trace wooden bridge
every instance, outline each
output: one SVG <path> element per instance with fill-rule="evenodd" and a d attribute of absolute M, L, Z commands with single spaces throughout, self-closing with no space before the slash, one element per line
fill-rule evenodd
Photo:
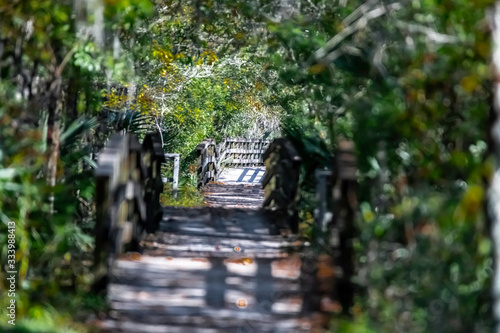
<path fill-rule="evenodd" d="M 203 190 L 207 207 L 198 208 L 161 207 L 158 199 L 163 189 L 160 172 L 164 157 L 159 138 L 153 134 L 148 134 L 141 145 L 133 135 L 115 135 L 100 155 L 97 173 L 96 276 L 101 278 L 96 285 L 105 286 L 110 307 L 109 316 L 97 324 L 103 332 L 321 332 L 332 313 L 343 311 L 347 314 L 352 303 L 353 289 L 350 280 L 352 262 L 349 238 L 351 230 L 346 224 L 352 224 L 353 202 L 335 205 L 348 197 L 353 185 L 352 170 L 354 166 L 349 146 L 344 145 L 336 159 L 338 172 L 324 172 L 318 191 L 322 205 L 317 218 L 325 227 L 312 244 L 302 241 L 297 234 L 298 226 L 297 205 L 301 158 L 290 142 L 284 139 L 268 140 L 226 139 L 218 144 L 213 140 L 206 140 L 197 146 L 199 187 Z M 323 246 L 325 251 L 312 251 L 316 244 Z M 345 239 L 331 243 L 332 236 Z M 343 288 L 336 293 L 335 283 Z M 346 210 L 340 212 L 339 207 L 351 207 Z"/>

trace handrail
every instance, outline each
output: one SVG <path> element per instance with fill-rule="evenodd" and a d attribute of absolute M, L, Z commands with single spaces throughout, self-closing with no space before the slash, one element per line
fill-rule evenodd
<path fill-rule="evenodd" d="M 243 167 L 263 165 L 263 155 L 270 141 L 257 139 L 231 138 L 225 138 L 218 144 L 212 139 L 205 139 L 196 147 L 198 163 L 197 161 L 198 188 L 203 187 L 210 182 L 216 182 L 223 166 L 236 167 Z"/>
<path fill-rule="evenodd" d="M 212 139 L 206 139 L 196 147 L 197 156 L 198 162 L 197 161 L 198 188 L 203 187 L 210 182 L 216 181 L 218 176 L 218 170 L 219 172 L 217 161 L 216 142 Z"/>
<path fill-rule="evenodd" d="M 158 227 L 162 217 L 161 206 L 159 201 L 160 195 L 163 191 L 163 183 L 161 175 L 161 164 L 165 162 L 165 156 L 163 151 L 161 138 L 159 134 L 152 133 L 146 135 L 143 142 L 142 148 L 143 162 L 148 171 L 148 176 L 144 184 L 144 188 L 145 192 L 144 196 L 148 206 L 148 212 L 146 228 L 147 233 L 154 232 Z"/>
<path fill-rule="evenodd" d="M 278 138 L 272 142 L 262 156 L 266 169 L 265 175 L 262 181 L 262 186 L 265 191 L 265 200 L 263 206 L 265 208 L 282 211 L 288 215 L 288 220 L 290 224 L 290 228 L 293 233 L 298 233 L 298 216 L 296 204 L 302 159 L 298 154 L 291 142 L 283 138 Z"/>
<path fill-rule="evenodd" d="M 356 174 L 357 168 L 353 141 L 341 140 L 338 145 L 331 170 L 316 170 L 316 178 L 317 182 L 316 191 L 317 206 L 315 210 L 315 220 L 317 227 L 315 241 L 320 247 L 326 247 L 328 253 L 332 254 L 335 273 L 331 290 L 333 298 L 341 305 L 343 314 L 349 315 L 353 302 L 355 288 L 351 280 L 354 274 L 354 254 L 352 241 L 355 232 L 354 217 L 357 210 L 356 191 L 357 183 Z"/>
<path fill-rule="evenodd" d="M 159 197 L 163 189 L 160 171 L 164 158 L 160 137 L 156 134 L 147 134 L 141 146 L 136 136 L 129 134 L 115 134 L 110 139 L 103 150 L 99 155 L 97 168 L 95 173 L 96 185 L 96 200 L 95 253 L 94 271 L 96 282 L 107 277 L 114 261 L 127 249 L 138 250 L 141 233 L 145 230 L 149 232 L 155 231 L 161 219 L 161 207 L 159 201 Z"/>
<path fill-rule="evenodd" d="M 236 138 L 226 138 L 217 146 L 219 167 L 223 162 L 226 166 L 237 167 L 243 167 L 264 165 L 262 156 L 270 142 L 269 140 Z"/>
<path fill-rule="evenodd" d="M 355 215 L 357 211 L 357 179 L 356 175 L 357 169 L 357 163 L 355 153 L 355 147 L 353 141 L 343 140 L 339 142 L 335 155 L 332 179 L 333 189 L 332 187 L 333 206 L 330 236 L 332 251 L 334 255 L 335 271 L 338 272 L 335 281 L 335 297 L 342 307 L 342 311 L 345 315 L 349 315 L 350 309 L 353 305 L 355 287 L 352 281 L 354 273 L 354 258 L 353 239 L 355 235 Z"/>

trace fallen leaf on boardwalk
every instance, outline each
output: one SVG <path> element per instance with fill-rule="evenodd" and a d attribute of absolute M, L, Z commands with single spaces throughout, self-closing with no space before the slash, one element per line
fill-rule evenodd
<path fill-rule="evenodd" d="M 247 307 L 247 303 L 245 299 L 238 299 L 237 304 L 237 306 L 241 308 L 245 308 Z"/>
<path fill-rule="evenodd" d="M 134 252 L 130 252 L 124 254 L 119 257 L 119 260 L 132 261 L 140 261 L 141 259 L 141 254 L 139 253 Z"/>
<path fill-rule="evenodd" d="M 245 265 L 247 264 L 251 264 L 254 262 L 249 258 L 238 258 L 234 259 L 228 259 L 224 261 L 227 263 L 233 263 Z"/>

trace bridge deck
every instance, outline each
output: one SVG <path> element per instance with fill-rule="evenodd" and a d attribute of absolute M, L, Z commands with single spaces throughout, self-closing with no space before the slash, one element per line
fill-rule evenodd
<path fill-rule="evenodd" d="M 302 245 L 295 236 L 288 233 L 285 219 L 276 213 L 258 209 L 262 204 L 263 194 L 258 185 L 253 185 L 260 176 L 259 168 L 243 168 L 236 170 L 226 170 L 225 184 L 209 184 L 204 193 L 208 207 L 198 208 L 184 208 L 164 207 L 160 230 L 143 238 L 144 254 L 128 253 L 117 260 L 113 270 L 113 280 L 109 287 L 108 295 L 111 306 L 110 318 L 102 322 L 102 329 L 106 332 L 267 332 L 311 332 L 313 323 L 307 314 L 307 298 L 312 288 L 310 274 L 305 272 L 301 257 L 297 254 Z M 237 182 L 240 178 L 248 182 Z M 246 174 L 252 174 L 248 180 Z"/>
<path fill-rule="evenodd" d="M 259 185 L 262 179 L 265 172 L 265 167 L 239 167 L 237 168 L 229 168 L 223 169 L 218 179 L 219 183 L 230 184 L 250 184 Z"/>

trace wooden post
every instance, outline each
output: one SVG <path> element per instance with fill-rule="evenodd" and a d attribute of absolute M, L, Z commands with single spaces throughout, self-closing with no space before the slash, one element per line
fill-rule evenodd
<path fill-rule="evenodd" d="M 356 195 L 357 181 L 356 173 L 357 167 L 354 142 L 343 140 L 339 142 L 335 157 L 333 169 L 333 214 L 332 227 L 330 231 L 331 246 L 334 254 L 334 259 L 337 277 L 335 283 L 334 298 L 337 299 L 342 307 L 342 313 L 347 316 L 352 316 L 350 311 L 354 301 L 354 295 L 355 287 L 352 281 L 354 274 L 354 258 L 353 239 L 355 236 L 355 227 L 354 225 L 357 208 L 357 199 Z"/>
<path fill-rule="evenodd" d="M 103 151 L 99 154 L 98 167 L 95 172 L 96 182 L 96 222 L 95 233 L 96 241 L 94 265 L 94 275 L 96 279 L 93 290 L 105 290 L 108 275 L 115 259 L 126 250 L 137 250 L 142 232 L 145 228 L 150 233 L 157 229 L 162 213 L 159 197 L 163 189 L 160 172 L 160 167 L 164 160 L 160 139 L 154 134 L 147 134 L 142 145 L 135 136 L 128 134 L 123 135 L 115 134 L 110 139 Z"/>
<path fill-rule="evenodd" d="M 329 203 L 329 198 L 327 190 L 330 189 L 331 184 L 332 170 L 319 170 L 319 169 L 315 171 L 316 181 L 316 202 L 315 216 L 318 227 L 322 232 L 326 232 L 332 217 L 332 214 L 329 208 L 328 201 Z"/>
<path fill-rule="evenodd" d="M 179 172 L 179 165 L 180 159 L 179 155 L 174 158 L 174 172 L 173 189 L 174 197 L 177 198 L 178 190 Z"/>
<path fill-rule="evenodd" d="M 165 160 L 173 160 L 174 164 L 173 177 L 173 194 L 174 198 L 177 198 L 178 194 L 178 190 L 179 172 L 180 155 L 177 153 L 169 153 L 165 154 Z"/>
<path fill-rule="evenodd" d="M 263 208 L 277 209 L 285 213 L 292 233 L 298 233 L 298 223 L 297 200 L 301 166 L 301 158 L 291 143 L 287 139 L 280 138 L 273 141 L 262 156 L 266 169 L 264 177 L 262 180 L 262 186 L 265 190 L 265 199 L 263 204 Z"/>

